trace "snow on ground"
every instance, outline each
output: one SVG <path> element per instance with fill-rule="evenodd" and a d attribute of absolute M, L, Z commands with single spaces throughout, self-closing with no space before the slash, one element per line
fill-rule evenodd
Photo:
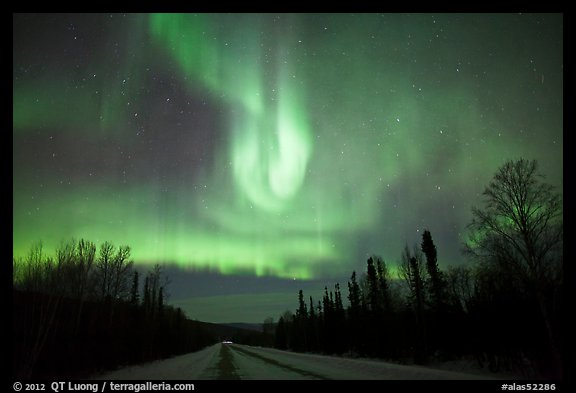
<path fill-rule="evenodd" d="M 401 365 L 373 360 L 343 358 L 319 355 L 296 353 L 267 348 L 259 348 L 246 346 L 232 345 L 233 351 L 237 347 L 248 353 L 252 353 L 271 360 L 283 365 L 306 371 L 326 379 L 346 379 L 367 380 L 371 379 L 400 380 L 417 380 L 421 379 L 436 380 L 442 379 L 449 380 L 476 379 L 495 379 L 490 377 L 472 374 L 435 369 L 425 367 Z"/>
<path fill-rule="evenodd" d="M 355 359 L 309 354 L 296 353 L 267 348 L 253 347 L 235 344 L 217 344 L 200 351 L 164 360 L 118 370 L 94 377 L 98 379 L 113 380 L 194 380 L 227 378 L 231 375 L 244 379 L 329 379 L 368 380 L 372 379 L 389 380 L 417 380 L 422 379 L 431 380 L 494 379 L 494 377 L 416 366 L 399 365 L 382 361 L 363 359 Z"/>
<path fill-rule="evenodd" d="M 216 365 L 219 358 L 220 344 L 216 344 L 199 351 L 167 359 L 136 366 L 132 366 L 93 377 L 94 379 L 111 380 L 186 380 L 215 379 L 217 376 L 216 369 Z"/>

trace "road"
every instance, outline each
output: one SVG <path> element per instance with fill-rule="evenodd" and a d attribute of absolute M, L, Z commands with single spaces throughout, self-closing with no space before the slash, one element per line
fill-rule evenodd
<path fill-rule="evenodd" d="M 101 375 L 95 379 L 116 380 L 201 380 L 212 379 L 234 380 L 243 379 L 259 380 L 316 379 L 325 380 L 330 379 L 363 380 L 375 379 L 386 380 L 413 380 L 417 379 L 438 380 L 487 379 L 486 376 L 449 371 L 417 366 L 408 366 L 367 359 L 354 359 L 308 354 L 295 353 L 267 348 L 253 347 L 234 344 L 217 344 L 200 351 L 164 360 L 126 368 Z"/>

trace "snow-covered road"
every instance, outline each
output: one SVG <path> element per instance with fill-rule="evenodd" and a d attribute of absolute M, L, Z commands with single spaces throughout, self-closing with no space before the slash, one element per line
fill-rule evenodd
<path fill-rule="evenodd" d="M 255 379 L 259 380 L 272 379 L 337 379 L 360 380 L 378 379 L 385 380 L 436 380 L 489 379 L 485 376 L 414 366 L 399 365 L 375 360 L 355 359 L 296 353 L 267 348 L 253 347 L 234 344 L 217 344 L 200 351 L 139 366 L 133 366 L 98 376 L 97 379 L 116 380 L 192 380 L 215 379 Z"/>

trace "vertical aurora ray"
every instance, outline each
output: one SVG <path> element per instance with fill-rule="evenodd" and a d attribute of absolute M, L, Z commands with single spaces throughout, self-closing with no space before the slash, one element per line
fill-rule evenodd
<path fill-rule="evenodd" d="M 173 57 L 177 60 L 182 71 L 185 75 L 193 77 L 193 80 L 201 82 L 205 88 L 219 90 L 221 86 L 219 75 L 219 61 L 217 49 L 211 42 L 214 37 L 209 25 L 209 19 L 206 15 L 174 14 L 150 14 L 149 21 L 149 29 L 153 37 L 158 39 Z"/>
<path fill-rule="evenodd" d="M 314 234 L 302 220 L 306 212 L 298 212 L 298 201 L 306 197 L 302 190 L 313 149 L 303 87 L 291 81 L 289 69 L 293 65 L 285 63 L 278 52 L 273 60 L 264 60 L 261 35 L 257 18 L 248 16 L 243 22 L 239 39 L 222 31 L 220 38 L 212 31 L 209 20 L 212 16 L 155 14 L 150 16 L 150 30 L 155 40 L 163 46 L 177 62 L 182 73 L 189 82 L 188 86 L 193 91 L 200 87 L 210 92 L 213 99 L 224 103 L 228 108 L 229 144 L 217 154 L 223 156 L 211 179 L 214 188 L 233 188 L 235 192 L 226 196 L 219 194 L 206 196 L 216 205 L 214 209 L 199 211 L 205 220 L 217 226 L 214 232 L 192 237 L 189 241 L 197 243 L 189 257 L 196 265 L 206 261 L 223 272 L 241 271 L 251 267 L 257 275 L 271 274 L 288 277 L 311 278 L 314 270 L 309 263 L 310 255 L 327 259 L 336 257 L 332 249 L 319 246 Z M 218 38 L 219 47 L 213 43 L 213 38 Z M 277 219 L 283 214 L 290 218 Z"/>
<path fill-rule="evenodd" d="M 179 63 L 181 71 L 192 81 L 191 87 L 197 88 L 198 82 L 233 108 L 230 123 L 231 146 L 230 151 L 236 185 L 249 200 L 260 208 L 270 211 L 281 210 L 298 191 L 303 183 L 312 149 L 312 141 L 308 124 L 302 85 L 296 88 L 296 82 L 290 80 L 289 65 L 279 64 L 275 73 L 263 66 L 264 60 L 260 50 L 262 43 L 259 37 L 258 24 L 251 21 L 241 29 L 241 41 L 232 37 L 219 37 L 220 49 L 212 42 L 214 37 L 207 24 L 208 15 L 154 14 L 151 18 L 150 25 L 152 33 Z"/>
<path fill-rule="evenodd" d="M 283 81 L 284 76 L 281 72 L 281 81 L 278 86 L 279 94 L 276 104 L 260 112 L 251 112 L 247 105 L 240 115 L 235 117 L 232 135 L 231 156 L 235 181 L 236 185 L 247 198 L 258 207 L 270 212 L 282 211 L 300 189 L 304 181 L 309 160 L 312 153 L 312 143 L 305 110 L 302 106 L 302 100 L 289 84 Z"/>
<path fill-rule="evenodd" d="M 312 273 L 305 260 L 311 253 L 322 258 L 334 257 L 333 253 L 317 246 L 313 230 L 297 222 L 302 216 L 296 203 L 306 197 L 306 191 L 302 190 L 313 148 L 304 92 L 304 86 L 291 79 L 293 65 L 284 60 L 282 43 L 278 45 L 273 61 L 265 61 L 276 65 L 267 67 L 261 51 L 262 43 L 255 18 L 245 21 L 240 40 L 222 33 L 221 37 L 216 36 L 219 48 L 212 42 L 213 34 L 205 23 L 209 16 L 151 15 L 151 30 L 154 38 L 166 48 L 178 63 L 181 71 L 191 83 L 189 88 L 197 89 L 199 83 L 217 99 L 229 107 L 229 144 L 227 149 L 230 173 L 215 173 L 211 183 L 222 184 L 222 178 L 232 181 L 235 190 L 233 202 L 219 195 L 210 195 L 216 207 L 206 217 L 207 221 L 216 223 L 218 229 L 211 235 L 205 235 L 200 248 L 210 250 L 221 257 L 206 255 L 198 256 L 200 260 L 212 260 L 221 271 L 239 271 L 246 265 L 254 267 L 256 275 L 273 274 L 286 276 L 311 277 Z M 218 242 L 218 246 L 213 248 L 211 238 L 227 240 Z M 304 229 L 308 233 L 304 238 L 296 232 Z M 278 223 L 278 216 L 284 214 L 288 217 Z M 213 211 L 226 212 L 215 216 Z M 215 59 L 208 62 L 202 59 Z"/>
<path fill-rule="evenodd" d="M 298 94 L 288 80 L 288 72 L 284 69 L 281 73 L 281 80 L 279 88 L 277 123 L 278 152 L 269 171 L 270 184 L 274 194 L 283 199 L 287 199 L 293 196 L 303 184 L 312 150 L 312 141 L 304 97 Z"/>

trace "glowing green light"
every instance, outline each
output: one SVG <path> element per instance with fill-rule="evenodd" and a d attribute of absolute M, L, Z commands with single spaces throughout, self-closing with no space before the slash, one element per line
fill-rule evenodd
<path fill-rule="evenodd" d="M 298 191 L 304 180 L 309 159 L 312 152 L 312 147 L 307 118 L 302 99 L 296 93 L 291 91 L 291 86 L 287 83 L 281 86 L 277 119 L 278 145 L 278 153 L 270 168 L 270 184 L 275 195 L 283 199 L 291 197 Z"/>
<path fill-rule="evenodd" d="M 218 89 L 220 84 L 218 73 L 219 69 L 218 56 L 215 46 L 209 41 L 213 39 L 208 24 L 208 18 L 204 15 L 178 14 L 160 13 L 162 14 L 150 14 L 149 24 L 153 37 L 160 37 L 172 56 L 176 58 L 185 73 L 199 78 L 206 87 Z"/>
<path fill-rule="evenodd" d="M 320 274 L 349 275 L 352 264 L 362 263 L 366 253 L 377 253 L 393 265 L 405 243 L 417 242 L 424 226 L 457 234 L 470 220 L 469 208 L 496 168 L 508 158 L 521 155 L 538 158 L 561 183 L 562 124 L 555 87 L 529 98 L 551 103 L 555 111 L 543 110 L 529 122 L 531 137 L 521 141 L 512 133 L 528 116 L 529 105 L 520 105 L 509 87 L 509 75 L 500 64 L 517 64 L 515 57 L 492 66 L 485 55 L 470 63 L 488 72 L 487 87 L 480 85 L 473 69 L 454 72 L 440 64 L 458 64 L 461 53 L 469 53 L 470 41 L 434 41 L 439 50 L 431 50 L 427 39 L 432 33 L 424 15 L 411 17 L 374 15 L 154 14 L 112 18 L 102 26 L 107 35 L 78 69 L 58 52 L 32 77 L 17 70 L 29 66 L 15 54 L 13 101 L 14 142 L 13 237 L 14 255 L 25 255 L 33 241 L 42 240 L 48 253 L 63 240 L 86 238 L 99 244 L 106 240 L 131 246 L 135 263 L 174 263 L 183 268 L 302 278 L 316 277 Z M 535 81 L 518 72 L 516 86 L 528 86 Z M 547 74 L 544 89 L 554 82 L 561 88 L 561 77 Z M 402 45 L 407 27 L 415 29 L 410 46 Z M 507 111 L 489 109 L 497 96 Z M 554 139 L 561 141 L 544 154 L 540 149 Z M 67 156 L 83 158 L 85 149 L 91 164 Z M 172 159 L 177 175 L 165 169 Z M 453 251 L 460 261 L 458 246 Z M 175 158 L 165 152 L 178 152 Z"/>

